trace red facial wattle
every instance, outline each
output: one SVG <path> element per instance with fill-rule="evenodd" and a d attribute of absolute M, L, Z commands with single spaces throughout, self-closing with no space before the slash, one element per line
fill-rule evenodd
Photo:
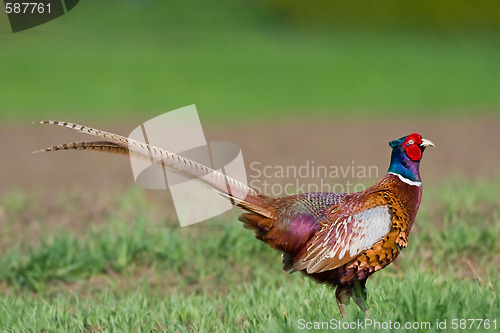
<path fill-rule="evenodd" d="M 404 148 L 407 155 L 411 160 L 415 161 L 419 161 L 422 157 L 422 153 L 419 145 L 422 143 L 421 137 L 418 133 L 413 133 L 407 137 L 403 143 Z"/>

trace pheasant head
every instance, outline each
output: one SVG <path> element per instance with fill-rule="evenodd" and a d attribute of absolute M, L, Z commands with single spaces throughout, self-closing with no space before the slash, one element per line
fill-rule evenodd
<path fill-rule="evenodd" d="M 419 165 L 425 148 L 434 145 L 431 141 L 424 139 L 419 133 L 414 133 L 412 134 L 390 142 L 389 144 L 392 148 L 391 160 L 388 172 L 399 176 L 402 180 L 406 180 L 408 182 L 420 182 L 421 180 L 419 172 Z"/>

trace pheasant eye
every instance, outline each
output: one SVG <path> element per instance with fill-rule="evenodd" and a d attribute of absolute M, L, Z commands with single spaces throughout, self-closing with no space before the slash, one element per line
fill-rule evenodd
<path fill-rule="evenodd" d="M 409 145 L 414 144 L 414 141 L 410 139 L 408 142 L 408 144 L 411 144 Z"/>

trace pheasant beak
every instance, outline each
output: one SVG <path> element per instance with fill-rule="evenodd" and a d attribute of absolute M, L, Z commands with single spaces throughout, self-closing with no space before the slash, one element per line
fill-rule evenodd
<path fill-rule="evenodd" d="M 421 147 L 426 148 L 424 147 L 428 147 L 430 146 L 435 147 L 435 145 L 429 140 L 422 138 L 421 141 L 422 141 L 420 145 Z"/>

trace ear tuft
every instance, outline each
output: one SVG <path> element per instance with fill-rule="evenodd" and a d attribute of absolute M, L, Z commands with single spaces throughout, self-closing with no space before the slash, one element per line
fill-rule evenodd
<path fill-rule="evenodd" d="M 394 148 L 395 147 L 399 145 L 399 144 L 398 140 L 394 140 L 390 142 L 389 143 L 390 147 Z"/>

